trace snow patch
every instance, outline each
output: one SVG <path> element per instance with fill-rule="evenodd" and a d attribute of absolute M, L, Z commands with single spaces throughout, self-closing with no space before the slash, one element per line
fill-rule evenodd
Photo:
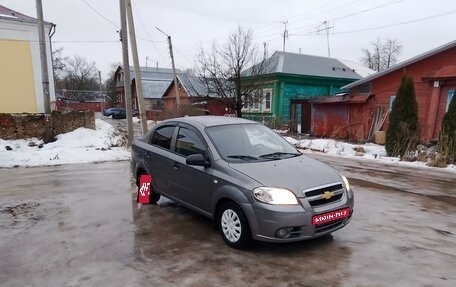
<path fill-rule="evenodd" d="M 130 151 L 124 147 L 126 142 L 126 135 L 120 132 L 109 124 L 100 119 L 96 119 L 96 130 L 84 128 L 80 128 L 68 133 L 57 135 L 54 143 L 43 144 L 42 140 L 34 138 L 23 140 L 6 140 L 0 139 L 0 167 L 31 166 L 54 165 L 62 164 L 81 163 L 121 160 L 128 160 L 130 157 Z M 5 148 L 8 146 L 13 149 L 9 151 Z"/>
<path fill-rule="evenodd" d="M 355 158 L 370 160 L 379 160 L 385 162 L 398 164 L 404 166 L 439 169 L 441 169 L 427 166 L 425 162 L 415 161 L 412 162 L 402 161 L 397 157 L 388 157 L 386 152 L 384 146 L 371 143 L 363 144 L 353 144 L 331 139 L 309 139 L 299 140 L 289 137 L 283 137 L 290 143 L 307 153 L 311 153 L 315 152 L 324 153 L 329 155 L 350 158 Z M 456 165 L 450 165 L 443 169 L 450 171 L 456 172 Z"/>

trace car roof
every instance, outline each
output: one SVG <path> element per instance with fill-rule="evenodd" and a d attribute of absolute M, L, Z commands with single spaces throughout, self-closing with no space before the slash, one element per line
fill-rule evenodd
<path fill-rule="evenodd" d="M 257 122 L 236 117 L 232 117 L 218 116 L 209 115 L 207 116 L 192 116 L 169 119 L 163 122 L 176 121 L 191 124 L 199 124 L 205 127 L 218 126 L 218 125 L 241 124 L 258 124 Z"/>

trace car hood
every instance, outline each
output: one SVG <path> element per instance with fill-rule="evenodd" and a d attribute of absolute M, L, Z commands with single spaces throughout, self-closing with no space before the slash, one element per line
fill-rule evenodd
<path fill-rule="evenodd" d="M 286 188 L 292 191 L 297 197 L 303 197 L 302 191 L 314 187 L 337 182 L 343 183 L 340 175 L 335 169 L 328 165 L 304 155 L 286 159 L 266 161 L 242 163 L 230 163 L 229 166 L 234 169 L 250 177 L 265 186 Z"/>

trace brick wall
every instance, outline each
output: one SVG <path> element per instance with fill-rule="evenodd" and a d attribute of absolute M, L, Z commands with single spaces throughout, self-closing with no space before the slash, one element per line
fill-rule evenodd
<path fill-rule="evenodd" d="M 0 113 L 0 138 L 7 140 L 14 139 L 21 139 L 33 137 L 44 138 L 45 132 L 47 127 L 50 127 L 50 117 L 43 114 L 30 114 L 26 113 L 20 114 L 10 114 Z M 72 131 L 80 127 L 95 129 L 95 116 L 93 111 L 52 111 L 52 117 L 54 128 L 54 135 Z"/>
<path fill-rule="evenodd" d="M 95 112 L 86 110 L 84 111 L 53 111 L 52 116 L 54 132 L 55 135 L 72 131 L 80 127 L 90 128 L 91 129 L 95 129 Z"/>

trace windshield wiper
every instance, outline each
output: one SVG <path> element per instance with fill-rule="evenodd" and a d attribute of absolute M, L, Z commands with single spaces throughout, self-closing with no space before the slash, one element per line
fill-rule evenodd
<path fill-rule="evenodd" d="M 297 153 L 281 152 L 273 152 L 275 153 L 270 153 L 258 156 L 261 158 L 265 158 L 276 159 L 283 157 L 281 156 L 288 156 L 293 157 L 301 155 L 301 153 Z"/>
<path fill-rule="evenodd" d="M 226 157 L 230 158 L 239 159 L 250 161 L 248 160 L 258 160 L 258 158 L 253 156 L 245 155 L 230 155 Z"/>

